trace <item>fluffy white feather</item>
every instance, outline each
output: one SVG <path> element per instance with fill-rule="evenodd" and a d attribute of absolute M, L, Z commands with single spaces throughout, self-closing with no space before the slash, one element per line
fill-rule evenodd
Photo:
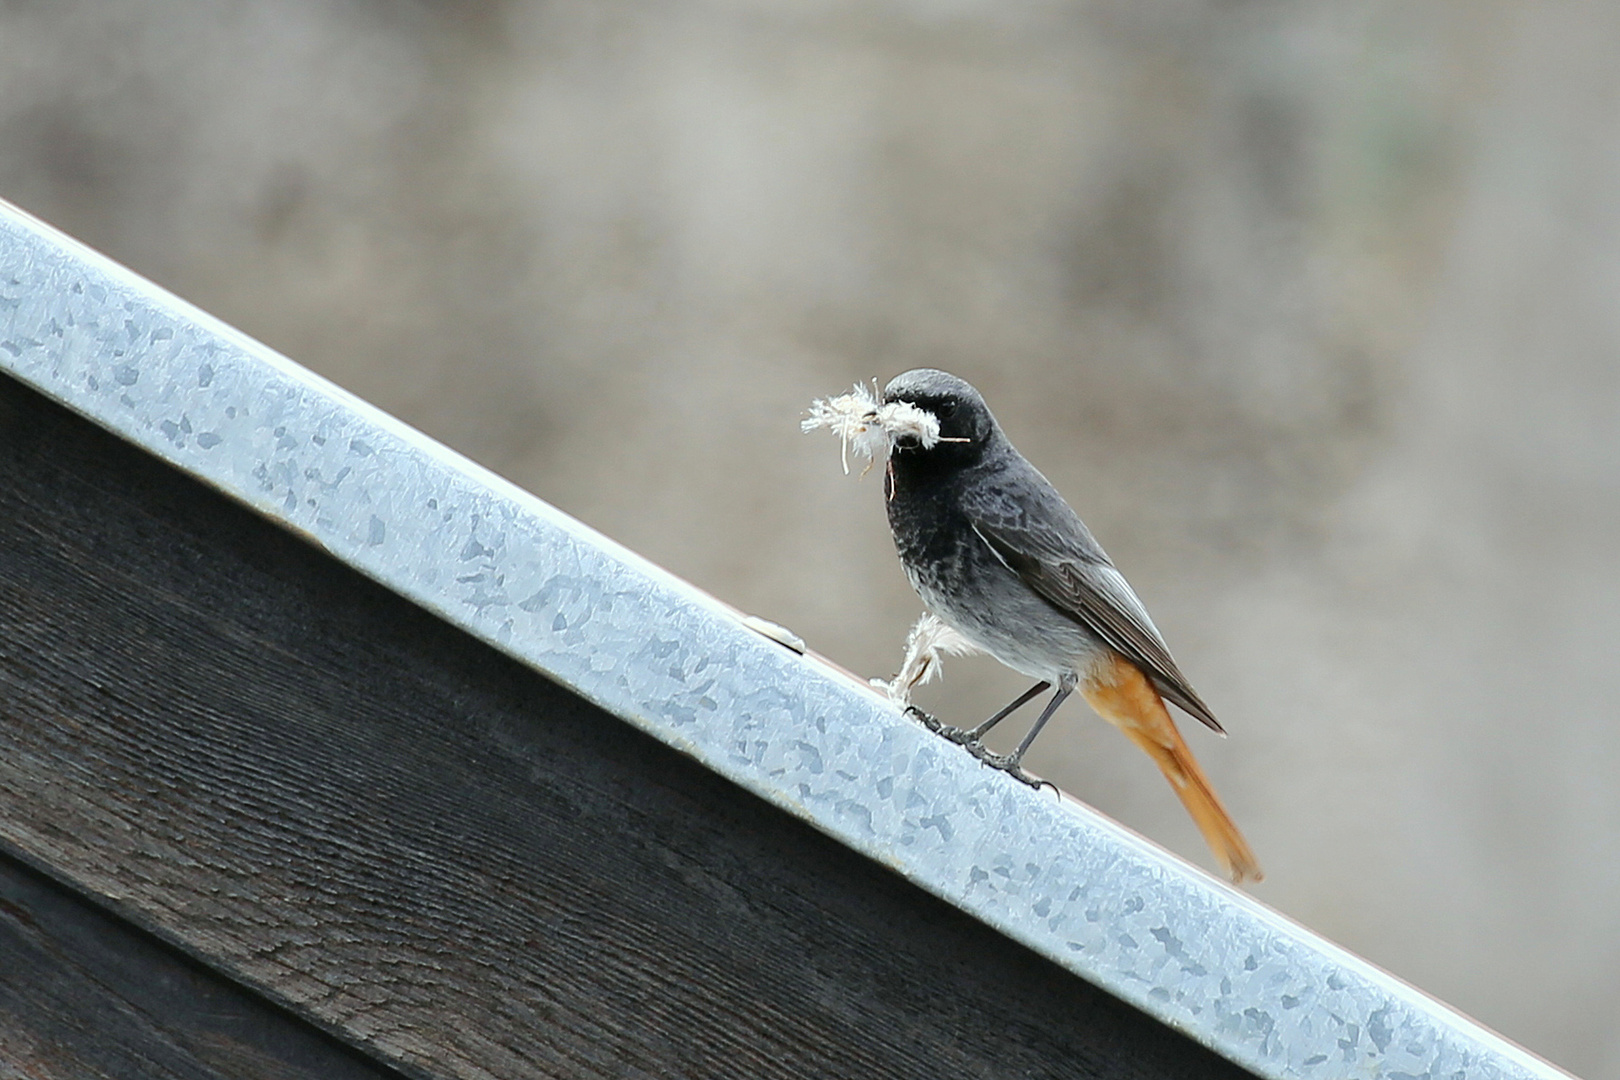
<path fill-rule="evenodd" d="M 901 706 L 909 705 L 911 693 L 915 688 L 928 682 L 941 673 L 943 655 L 970 655 L 981 651 L 932 613 L 925 613 L 912 628 L 907 639 L 905 657 L 899 672 L 892 680 L 872 679 L 871 684 Z"/>
<path fill-rule="evenodd" d="M 801 430 L 807 433 L 822 427 L 829 428 L 841 441 L 844 473 L 849 473 L 849 454 L 852 448 L 856 455 L 874 461 L 887 459 L 897 439 L 908 436 L 915 438 L 923 449 L 931 448 L 940 441 L 939 423 L 934 415 L 910 403 L 902 402 L 879 404 L 874 391 L 863 384 L 856 384 L 850 393 L 813 402 L 805 419 L 801 421 Z"/>

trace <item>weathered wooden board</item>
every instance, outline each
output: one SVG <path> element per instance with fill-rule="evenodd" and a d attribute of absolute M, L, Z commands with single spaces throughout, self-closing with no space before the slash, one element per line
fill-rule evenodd
<path fill-rule="evenodd" d="M 8 857 L 0 856 L 0 1077 L 57 1080 L 97 1077 L 187 1080 L 386 1080 L 399 1076 L 137 930 Z"/>
<path fill-rule="evenodd" d="M 0 845 L 354 1046 L 420 1077 L 1221 1077 L 1247 1074 L 372 583 L 264 521 L 8 380 L 0 377 Z"/>

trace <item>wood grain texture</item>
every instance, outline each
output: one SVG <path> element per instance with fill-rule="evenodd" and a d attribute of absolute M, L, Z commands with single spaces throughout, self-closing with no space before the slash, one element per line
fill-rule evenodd
<path fill-rule="evenodd" d="M 372 583 L 182 475 L 0 377 L 0 843 L 213 967 L 409 1074 L 436 1077 L 1201 1077 L 1247 1074 Z"/>
<path fill-rule="evenodd" d="M 0 855 L 0 1078 L 35 1080 L 138 1077 L 153 1080 L 388 1080 L 399 1076 L 108 914 L 12 859 Z"/>

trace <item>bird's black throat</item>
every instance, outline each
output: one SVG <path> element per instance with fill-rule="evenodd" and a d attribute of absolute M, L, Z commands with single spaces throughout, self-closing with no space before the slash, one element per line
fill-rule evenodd
<path fill-rule="evenodd" d="M 961 490 L 984 457 L 984 444 L 939 444 L 927 450 L 897 448 L 891 453 L 885 475 L 886 512 L 899 555 L 909 569 L 937 565 L 941 559 L 955 561 L 962 538 L 971 535 L 971 527 L 961 505 Z"/>

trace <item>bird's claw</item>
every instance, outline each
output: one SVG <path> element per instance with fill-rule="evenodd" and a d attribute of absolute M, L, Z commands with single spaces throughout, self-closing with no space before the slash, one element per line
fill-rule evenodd
<path fill-rule="evenodd" d="M 999 755 L 992 752 L 968 730 L 948 725 L 915 705 L 908 705 L 904 712 L 930 731 L 961 746 L 981 763 L 1006 773 L 1013 778 L 1038 790 L 1050 786 L 1057 792 L 1057 786 L 1051 782 L 1029 774 L 1009 755 Z"/>
<path fill-rule="evenodd" d="M 1059 790 L 1055 784 L 1050 781 L 1030 774 L 1010 755 L 999 755 L 992 752 L 981 743 L 966 743 L 965 748 L 982 763 L 1005 773 L 1015 779 L 1037 790 L 1050 786 L 1055 791 Z"/>
<path fill-rule="evenodd" d="M 920 723 L 930 731 L 954 743 L 971 748 L 980 744 L 971 731 L 945 724 L 937 718 L 914 705 L 908 705 L 904 712 Z"/>
<path fill-rule="evenodd" d="M 936 733 L 943 733 L 951 729 L 942 724 L 938 719 L 915 705 L 907 705 L 904 711 L 905 715 L 910 716 L 930 731 Z"/>

